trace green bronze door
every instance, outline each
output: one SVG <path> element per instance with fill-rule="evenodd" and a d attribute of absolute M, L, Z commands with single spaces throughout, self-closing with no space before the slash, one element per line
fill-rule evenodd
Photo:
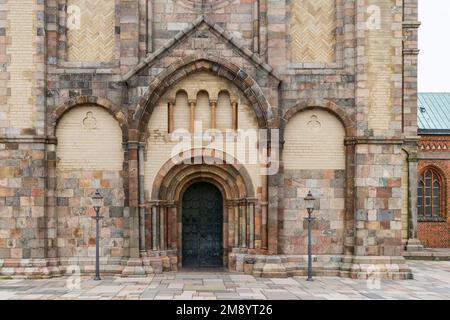
<path fill-rule="evenodd" d="M 182 255 L 183 267 L 218 267 L 223 265 L 223 260 L 222 256 L 223 252 L 222 246 L 223 240 L 223 202 L 221 192 L 213 185 L 209 183 L 202 182 L 191 185 L 184 193 L 182 203 Z"/>

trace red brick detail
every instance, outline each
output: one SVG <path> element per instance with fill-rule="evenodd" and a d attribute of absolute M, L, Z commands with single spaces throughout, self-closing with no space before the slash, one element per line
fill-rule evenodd
<path fill-rule="evenodd" d="M 425 247 L 438 248 L 450 247 L 450 216 L 448 213 L 450 206 L 450 160 L 436 160 L 419 160 L 418 167 L 418 175 L 422 174 L 425 169 L 429 167 L 434 168 L 442 177 L 443 187 L 445 194 L 445 207 L 443 217 L 442 215 L 443 221 L 418 221 L 418 237 Z M 422 136 L 419 142 L 419 154 L 426 155 L 439 153 L 445 155 L 450 155 L 450 136 Z"/>
<path fill-rule="evenodd" d="M 434 248 L 444 248 L 449 247 L 449 239 L 448 235 L 450 230 L 448 222 L 418 222 L 418 237 L 422 243 L 425 247 Z"/>

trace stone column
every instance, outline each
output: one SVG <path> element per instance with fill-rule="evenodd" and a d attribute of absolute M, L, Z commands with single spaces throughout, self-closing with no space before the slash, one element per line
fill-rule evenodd
<path fill-rule="evenodd" d="M 155 251 L 159 250 L 159 246 L 158 225 L 158 207 L 155 205 L 153 205 L 152 208 L 152 221 L 151 225 L 152 229 L 152 250 Z"/>
<path fill-rule="evenodd" d="M 174 130 L 174 101 L 169 101 L 168 104 L 168 133 L 172 133 Z"/>
<path fill-rule="evenodd" d="M 47 241 L 47 252 L 48 256 L 53 258 L 57 257 L 57 226 L 56 203 L 56 197 L 57 199 L 56 190 L 57 181 L 56 168 L 56 138 L 51 138 L 46 145 L 46 168 L 47 172 L 46 183 L 47 187 L 46 194 L 47 226 L 47 232 L 48 236 Z"/>
<path fill-rule="evenodd" d="M 129 198 L 128 200 L 129 210 L 130 246 L 130 258 L 139 258 L 139 226 L 139 188 L 138 165 L 138 154 L 139 142 L 128 142 L 128 162 L 129 170 L 128 174 L 129 182 L 128 189 L 129 187 Z"/>
<path fill-rule="evenodd" d="M 250 249 L 254 249 L 255 247 L 255 204 L 252 199 L 248 204 L 248 215 L 249 221 L 248 225 L 249 229 L 249 247 Z"/>
<path fill-rule="evenodd" d="M 128 142 L 128 197 L 129 219 L 129 258 L 122 272 L 122 276 L 143 276 L 154 271 L 150 266 L 144 266 L 143 259 L 140 255 L 141 242 L 140 233 L 141 228 L 140 213 L 139 178 L 139 154 L 140 144 L 136 140 Z M 137 130 L 129 130 L 129 137 L 132 138 L 137 138 Z"/>
<path fill-rule="evenodd" d="M 210 101 L 211 113 L 211 120 L 210 118 L 211 124 L 211 129 L 216 129 L 216 114 L 217 102 L 216 100 L 212 100 Z"/>
<path fill-rule="evenodd" d="M 238 103 L 237 101 L 233 101 L 231 102 L 232 108 L 232 126 L 233 130 L 237 130 L 238 128 Z"/>
<path fill-rule="evenodd" d="M 247 208 L 245 203 L 241 200 L 239 204 L 239 211 L 240 237 L 240 241 L 241 239 L 240 246 L 242 248 L 247 248 Z"/>
<path fill-rule="evenodd" d="M 418 175 L 418 160 L 416 155 L 408 155 L 408 178 L 409 176 L 408 191 L 408 240 L 406 246 L 406 251 L 423 251 L 423 246 L 417 238 L 417 209 Z"/>
<path fill-rule="evenodd" d="M 189 104 L 190 116 L 189 122 L 190 126 L 190 132 L 193 133 L 194 133 L 195 129 L 194 127 L 195 123 L 195 111 L 196 101 L 194 100 L 189 100 Z"/>
<path fill-rule="evenodd" d="M 170 224 L 169 233 L 169 241 L 168 248 L 172 250 L 176 250 L 177 248 L 177 236 L 178 228 L 177 230 L 178 225 L 177 218 L 177 206 L 176 204 L 172 204 L 168 209 L 169 209 L 169 216 L 168 223 Z"/>
<path fill-rule="evenodd" d="M 233 202 L 234 218 L 234 226 L 235 230 L 234 233 L 235 237 L 235 241 L 234 243 L 236 248 L 240 247 L 240 212 L 238 202 L 237 204 L 234 200 Z"/>
<path fill-rule="evenodd" d="M 145 180 L 144 173 L 144 163 L 145 161 L 144 156 L 145 144 L 140 142 L 139 147 L 138 155 L 139 169 L 139 236 L 140 252 L 141 256 L 146 256 L 145 235 L 145 197 L 144 178 Z"/>
<path fill-rule="evenodd" d="M 159 209 L 159 236 L 160 250 L 165 250 L 166 248 L 166 240 L 165 242 L 166 232 L 165 228 L 166 224 L 166 207 L 164 206 L 160 206 Z"/>

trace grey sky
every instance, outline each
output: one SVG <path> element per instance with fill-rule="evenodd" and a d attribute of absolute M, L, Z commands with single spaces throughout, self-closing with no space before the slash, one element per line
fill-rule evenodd
<path fill-rule="evenodd" d="M 419 0 L 419 20 L 422 24 L 419 30 L 419 47 L 420 51 L 419 58 L 419 92 L 450 92 L 450 0 Z"/>

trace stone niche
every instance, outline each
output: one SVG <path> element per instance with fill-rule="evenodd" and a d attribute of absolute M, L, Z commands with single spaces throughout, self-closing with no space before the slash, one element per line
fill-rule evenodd
<path fill-rule="evenodd" d="M 345 148 L 344 143 L 345 133 L 343 125 L 335 116 L 325 111 L 313 109 L 297 113 L 288 121 L 285 131 L 285 140 L 283 153 L 284 169 L 283 225 L 280 231 L 280 248 L 283 254 L 306 254 L 307 246 L 307 225 L 304 221 L 306 211 L 303 199 L 310 189 L 318 200 L 321 210 L 314 212 L 317 219 L 312 225 L 314 241 L 313 246 L 314 253 L 338 255 L 343 253 L 344 226 L 345 196 Z"/>
<path fill-rule="evenodd" d="M 124 154 L 122 148 L 122 132 L 118 123 L 105 109 L 95 106 L 74 107 L 66 113 L 59 122 L 56 132 L 58 142 L 56 151 L 57 159 L 57 191 L 58 253 L 60 258 L 93 260 L 95 256 L 95 222 L 92 218 L 94 214 L 92 207 L 91 198 L 97 188 L 104 198 L 104 206 L 101 210 L 102 219 L 101 224 L 101 256 L 111 258 L 119 258 L 124 255 L 123 248 L 127 246 L 124 239 L 127 222 L 124 213 L 124 197 L 122 173 Z"/>

